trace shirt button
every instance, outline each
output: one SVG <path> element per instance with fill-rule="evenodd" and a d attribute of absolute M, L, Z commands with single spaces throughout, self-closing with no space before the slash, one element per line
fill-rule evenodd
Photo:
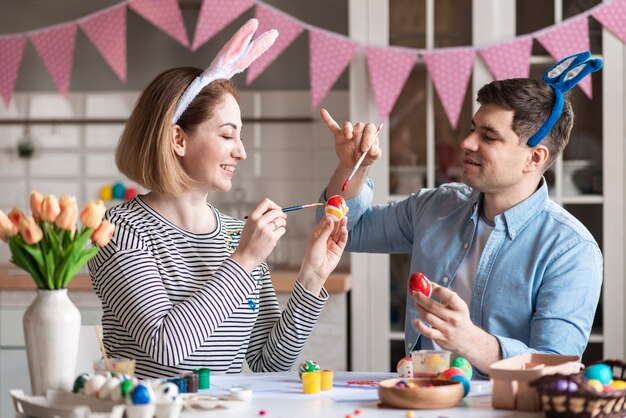
<path fill-rule="evenodd" d="M 463 248 L 466 249 L 467 249 L 469 245 L 467 242 L 463 244 Z"/>
<path fill-rule="evenodd" d="M 445 283 L 447 283 L 449 279 L 448 277 L 443 277 L 442 281 Z"/>
<path fill-rule="evenodd" d="M 516 231 L 514 230 L 511 231 L 511 236 L 514 237 L 516 236 Z"/>

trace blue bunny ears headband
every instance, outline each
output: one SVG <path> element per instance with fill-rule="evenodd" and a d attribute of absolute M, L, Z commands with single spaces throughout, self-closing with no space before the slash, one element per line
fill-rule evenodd
<path fill-rule="evenodd" d="M 559 61 L 547 70 L 543 76 L 542 80 L 549 84 L 555 94 L 555 102 L 550 115 L 546 121 L 532 137 L 526 142 L 530 147 L 534 147 L 542 141 L 549 133 L 561 115 L 564 104 L 564 94 L 577 84 L 590 73 L 595 72 L 601 69 L 603 64 L 601 58 L 590 58 L 591 54 L 588 50 L 565 58 Z"/>

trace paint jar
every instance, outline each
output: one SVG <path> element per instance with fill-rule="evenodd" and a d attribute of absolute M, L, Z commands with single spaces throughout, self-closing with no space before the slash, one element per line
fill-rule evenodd
<path fill-rule="evenodd" d="M 198 389 L 202 390 L 206 389 L 210 389 L 210 369 L 208 368 L 202 368 L 198 369 L 193 370 L 198 376 Z"/>
<path fill-rule="evenodd" d="M 321 389 L 322 391 L 331 390 L 333 386 L 333 371 L 331 370 L 322 370 L 319 372 L 321 375 Z"/>
<path fill-rule="evenodd" d="M 319 394 L 321 390 L 321 372 L 317 371 L 312 372 L 308 372 L 302 373 L 302 378 L 303 392 L 306 394 Z"/>
<path fill-rule="evenodd" d="M 199 377 L 197 374 L 193 373 L 188 373 L 184 375 L 184 377 L 187 382 L 187 392 L 190 393 L 195 393 L 198 391 L 199 387 Z"/>
<path fill-rule="evenodd" d="M 443 350 L 418 350 L 411 353 L 413 368 L 413 377 L 436 377 L 437 375 L 450 367 L 450 362 L 451 352 Z"/>

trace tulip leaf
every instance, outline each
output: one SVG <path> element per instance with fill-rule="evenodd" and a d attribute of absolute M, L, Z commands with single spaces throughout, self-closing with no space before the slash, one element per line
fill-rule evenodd
<path fill-rule="evenodd" d="M 22 241 L 20 244 L 21 237 L 16 236 L 11 238 L 8 242 L 12 255 L 11 262 L 31 275 L 37 286 L 39 288 L 45 289 L 44 280 L 39 268 L 41 264 L 36 258 L 33 253 L 41 259 L 41 253 L 37 249 L 31 253 L 27 249 L 33 249 Z"/>

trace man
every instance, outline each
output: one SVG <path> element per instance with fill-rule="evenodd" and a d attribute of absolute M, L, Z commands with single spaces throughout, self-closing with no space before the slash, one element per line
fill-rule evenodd
<path fill-rule="evenodd" d="M 542 80 L 516 79 L 490 82 L 477 93 L 480 107 L 473 117 L 471 131 L 461 143 L 463 154 L 463 183 L 446 184 L 434 189 L 422 189 L 403 201 L 371 207 L 372 183 L 366 176 L 367 168 L 381 156 L 374 125 L 345 123 L 342 129 L 324 109 L 321 115 L 334 134 L 339 164 L 327 187 L 325 198 L 339 193 L 361 152 L 369 153 L 343 194 L 349 206 L 349 251 L 411 254 L 411 272 L 423 272 L 435 285 L 431 299 L 419 293 L 408 295 L 405 331 L 406 353 L 415 349 L 439 347 L 469 360 L 482 378 L 494 361 L 529 352 L 582 355 L 588 341 L 602 283 L 602 256 L 595 240 L 580 222 L 550 199 L 543 173 L 551 166 L 568 142 L 573 123 L 572 107 L 563 95 L 586 75 L 601 68 L 601 60 L 590 60 L 588 52 L 569 57 L 551 67 Z"/>

